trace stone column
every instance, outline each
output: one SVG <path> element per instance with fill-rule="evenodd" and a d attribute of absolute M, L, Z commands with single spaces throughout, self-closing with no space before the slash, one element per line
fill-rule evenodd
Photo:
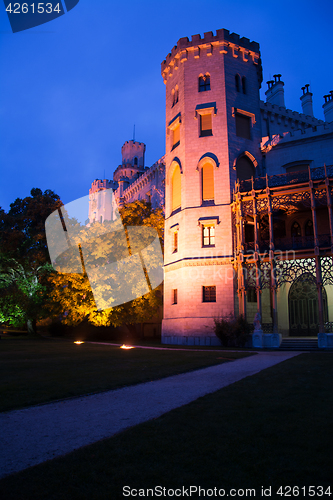
<path fill-rule="evenodd" d="M 274 255 L 274 242 L 273 221 L 273 217 L 272 204 L 270 190 L 268 184 L 268 177 L 266 173 L 266 184 L 267 204 L 269 220 L 269 234 L 270 238 L 269 249 L 270 275 L 271 306 L 272 308 L 273 333 L 278 333 L 277 307 L 276 273 Z"/>

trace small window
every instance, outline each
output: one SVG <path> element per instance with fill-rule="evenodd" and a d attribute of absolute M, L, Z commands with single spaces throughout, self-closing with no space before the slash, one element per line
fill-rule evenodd
<path fill-rule="evenodd" d="M 240 92 L 240 77 L 237 73 L 235 76 L 235 85 L 237 92 Z"/>
<path fill-rule="evenodd" d="M 253 287 L 249 287 L 246 294 L 247 296 L 247 302 L 250 303 L 256 303 L 257 301 L 257 296 L 256 289 Z"/>
<path fill-rule="evenodd" d="M 247 139 L 251 139 L 251 117 L 238 113 L 235 114 L 236 122 L 236 135 L 239 137 Z"/>
<path fill-rule="evenodd" d="M 173 295 L 172 293 L 173 297 L 173 304 L 177 304 L 178 299 L 177 294 L 177 289 L 173 289 Z"/>
<path fill-rule="evenodd" d="M 291 236 L 294 237 L 300 237 L 301 235 L 301 229 L 300 224 L 296 221 L 292 224 L 291 231 Z"/>
<path fill-rule="evenodd" d="M 176 253 L 178 250 L 178 231 L 175 231 L 173 237 L 173 253 Z"/>
<path fill-rule="evenodd" d="M 138 164 L 138 159 L 136 156 L 134 159 L 134 165 L 137 166 Z"/>
<path fill-rule="evenodd" d="M 212 114 L 210 113 L 206 114 L 200 115 L 200 137 L 210 136 L 213 135 L 212 132 Z"/>
<path fill-rule="evenodd" d="M 308 236 L 314 236 L 313 228 L 313 224 L 312 220 L 308 220 L 305 225 L 305 235 Z"/>
<path fill-rule="evenodd" d="M 180 124 L 178 124 L 173 130 L 173 142 L 172 140 L 173 145 L 172 149 L 173 149 L 179 145 L 180 141 Z"/>
<path fill-rule="evenodd" d="M 216 286 L 203 286 L 203 302 L 216 302 Z"/>
<path fill-rule="evenodd" d="M 199 92 L 207 91 L 210 90 L 210 76 L 211 75 L 207 74 L 204 76 L 200 76 L 199 79 Z"/>
<path fill-rule="evenodd" d="M 103 216 L 100 216 L 100 223 L 104 222 L 103 221 Z"/>
<path fill-rule="evenodd" d="M 243 94 L 246 94 L 247 93 L 247 89 L 246 78 L 244 75 L 242 78 L 242 88 Z"/>
<path fill-rule="evenodd" d="M 178 85 L 176 85 L 175 89 L 172 90 L 172 107 L 177 103 L 178 103 L 179 98 L 179 94 Z"/>
<path fill-rule="evenodd" d="M 203 226 L 202 232 L 203 240 L 203 247 L 210 247 L 215 246 L 215 227 L 213 226 Z"/>

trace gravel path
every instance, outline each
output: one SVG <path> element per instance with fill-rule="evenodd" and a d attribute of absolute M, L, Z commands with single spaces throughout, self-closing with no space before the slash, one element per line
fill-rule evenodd
<path fill-rule="evenodd" d="M 262 353 L 234 361 L 150 382 L 102 393 L 4 413 L 0 413 L 0 477 L 10 474 L 70 452 L 81 447 L 111 436 L 127 428 L 157 417 L 173 409 L 189 403 L 201 397 L 299 354 L 299 352 L 281 352 L 275 351 Z"/>

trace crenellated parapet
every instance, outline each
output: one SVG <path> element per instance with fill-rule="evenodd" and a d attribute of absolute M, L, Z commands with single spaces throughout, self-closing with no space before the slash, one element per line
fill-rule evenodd
<path fill-rule="evenodd" d="M 184 63 L 190 56 L 195 58 L 206 57 L 210 57 L 215 53 L 227 55 L 228 54 L 234 58 L 239 58 L 246 62 L 250 62 L 261 66 L 259 44 L 244 37 L 241 38 L 237 33 L 231 33 L 225 29 L 219 29 L 215 35 L 211 32 L 204 33 L 203 39 L 200 34 L 193 35 L 190 42 L 188 37 L 180 38 L 166 58 L 161 64 L 161 71 L 165 84 L 170 76 L 172 76 L 173 70 L 178 68 L 180 64 Z"/>
<path fill-rule="evenodd" d="M 300 129 L 293 131 L 286 132 L 283 134 L 278 134 L 274 135 L 270 140 L 269 137 L 263 137 L 263 140 L 261 144 L 261 151 L 265 153 L 269 152 L 271 149 L 280 144 L 284 144 L 299 140 L 314 139 L 326 135 L 333 133 L 333 123 L 329 124 L 322 121 L 321 120 L 321 124 L 310 127 L 304 130 Z"/>

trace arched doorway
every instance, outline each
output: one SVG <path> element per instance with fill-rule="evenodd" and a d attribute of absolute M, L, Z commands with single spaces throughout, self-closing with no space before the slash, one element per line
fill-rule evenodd
<path fill-rule="evenodd" d="M 316 336 L 319 331 L 318 297 L 315 277 L 309 273 L 304 273 L 294 281 L 289 291 L 288 299 L 289 319 L 289 336 Z M 328 317 L 327 306 L 327 297 L 325 289 L 323 287 L 323 300 L 324 322 L 326 322 Z"/>

